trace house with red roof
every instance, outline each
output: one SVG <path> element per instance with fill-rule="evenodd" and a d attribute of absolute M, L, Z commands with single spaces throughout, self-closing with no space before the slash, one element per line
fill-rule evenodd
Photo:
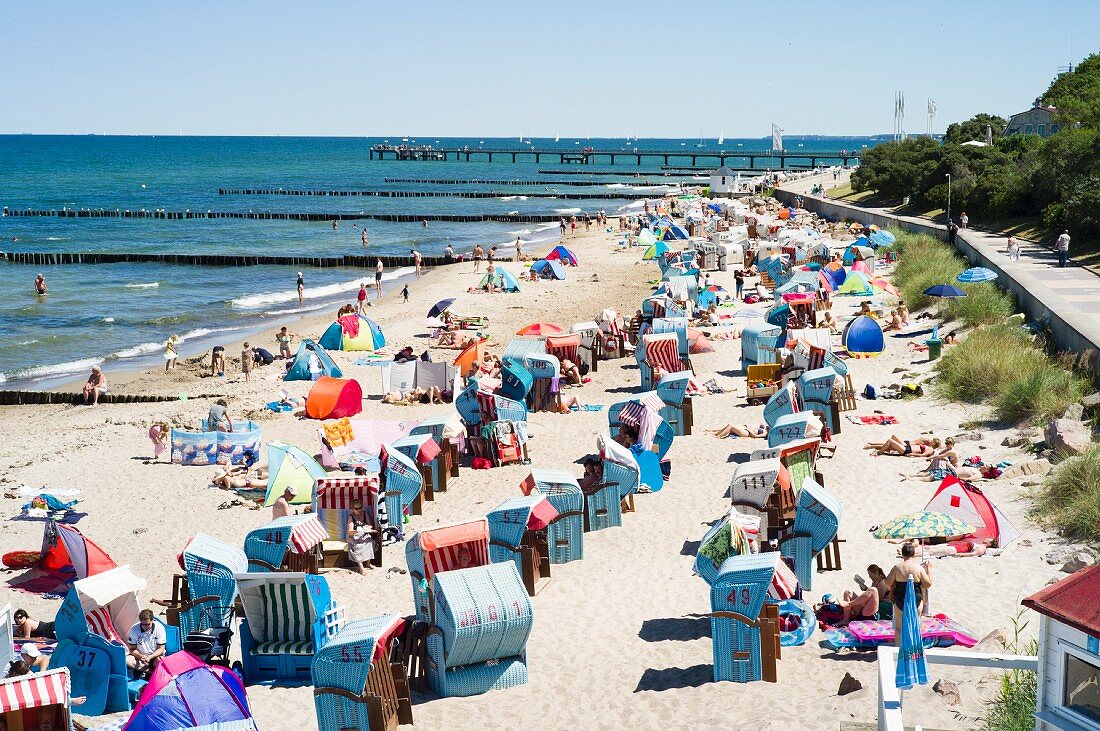
<path fill-rule="evenodd" d="M 1039 651 L 1036 726 L 1037 731 L 1100 731 L 1100 563 L 1080 570 L 1023 600 L 1022 604 L 1040 614 Z"/>

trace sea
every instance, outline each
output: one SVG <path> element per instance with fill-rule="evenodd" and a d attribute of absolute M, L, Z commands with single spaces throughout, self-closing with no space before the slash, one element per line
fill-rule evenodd
<path fill-rule="evenodd" d="M 716 139 L 367 137 L 363 138 L 0 135 L 0 208 L 200 211 L 410 214 L 578 214 L 603 210 L 610 215 L 639 210 L 642 200 L 529 197 L 530 193 L 606 194 L 646 192 L 658 197 L 681 182 L 706 182 L 704 172 L 662 170 L 662 160 L 619 160 L 618 165 L 566 165 L 543 158 L 542 162 L 466 162 L 370 160 L 369 148 L 376 144 L 554 151 L 609 150 L 678 150 L 686 154 L 770 149 L 771 138 Z M 373 272 L 350 268 L 224 267 L 129 263 L 30 266 L 0 261 L 0 388 L 48 388 L 80 377 L 95 363 L 109 370 L 142 368 L 162 362 L 163 342 L 173 333 L 181 338 L 180 356 L 190 357 L 220 341 L 237 340 L 295 318 L 353 300 L 360 282 L 373 280 Z M 458 253 L 499 244 L 508 253 L 519 236 L 529 252 L 557 239 L 557 224 L 419 222 L 341 221 L 336 229 L 327 221 L 232 219 L 145 219 L 0 216 L 0 251 L 247 254 L 310 256 L 407 254 L 414 248 L 426 255 L 439 255 L 449 243 Z M 502 194 L 490 198 L 249 195 L 220 194 L 219 189 L 488 191 Z M 880 142 L 878 137 L 786 137 L 785 149 L 802 151 L 856 149 Z M 409 183 L 386 179 L 521 180 L 524 185 Z M 384 273 L 388 288 L 396 287 L 411 272 L 397 268 Z M 32 283 L 39 272 L 45 276 L 50 294 L 37 297 Z M 298 270 L 303 271 L 307 300 L 299 305 L 295 285 Z M 614 175 L 636 171 L 676 173 L 667 177 Z M 590 185 L 562 186 L 559 180 L 583 180 Z M 361 244 L 362 226 L 368 229 L 368 245 Z M 566 168 L 585 174 L 555 173 Z M 689 166 L 687 158 L 669 162 Z"/>

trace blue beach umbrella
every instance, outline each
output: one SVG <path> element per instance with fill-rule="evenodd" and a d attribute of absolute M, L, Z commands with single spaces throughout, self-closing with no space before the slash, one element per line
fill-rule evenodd
<path fill-rule="evenodd" d="M 923 294 L 933 297 L 944 298 L 957 298 L 966 297 L 967 293 L 959 288 L 949 284 L 945 284 L 935 285 L 924 290 Z"/>
<path fill-rule="evenodd" d="M 904 690 L 912 688 L 916 684 L 928 684 L 927 666 L 920 628 L 920 619 L 918 615 L 913 577 L 909 576 L 907 580 L 907 587 L 899 630 L 900 634 L 897 667 L 895 680 L 897 688 Z"/>
<path fill-rule="evenodd" d="M 711 204 L 707 204 L 707 208 L 712 211 L 717 213 L 721 213 L 721 207 L 713 203 L 709 203 Z"/>
<path fill-rule="evenodd" d="M 964 283 L 976 283 L 989 281 L 997 279 L 998 275 L 990 269 L 983 267 L 974 267 L 966 270 L 956 277 L 957 281 Z"/>

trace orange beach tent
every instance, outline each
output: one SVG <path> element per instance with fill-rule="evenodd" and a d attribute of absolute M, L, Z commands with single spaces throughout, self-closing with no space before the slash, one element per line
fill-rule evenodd
<path fill-rule="evenodd" d="M 359 414 L 362 410 L 362 388 L 356 379 L 344 379 L 324 376 L 315 382 L 306 399 L 306 414 L 312 419 L 338 419 Z"/>

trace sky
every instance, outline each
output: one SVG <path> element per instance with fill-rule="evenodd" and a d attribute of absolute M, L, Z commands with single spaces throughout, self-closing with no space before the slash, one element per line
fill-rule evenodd
<path fill-rule="evenodd" d="M 937 101 L 934 131 L 983 111 L 1005 116 L 1027 108 L 1060 69 L 1100 49 L 1100 0 L 925 0 L 919 3 L 801 0 L 779 3 L 696 0 L 690 3 L 609 0 L 518 2 L 414 2 L 314 0 L 310 2 L 59 0 L 36 2 L 0 1 L 0 133 L 301 135 L 338 136 L 517 136 L 764 137 L 773 122 L 791 134 L 860 135 L 892 131 L 895 91 L 906 94 L 906 131 L 924 132 L 928 97 Z"/>

